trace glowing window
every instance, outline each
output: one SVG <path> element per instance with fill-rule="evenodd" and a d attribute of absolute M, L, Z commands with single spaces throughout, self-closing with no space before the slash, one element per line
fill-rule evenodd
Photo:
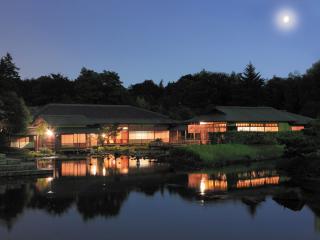
<path fill-rule="evenodd" d="M 65 134 L 61 135 L 61 144 L 64 145 L 71 145 L 79 143 L 86 143 L 86 134 Z"/>
<path fill-rule="evenodd" d="M 30 138 L 28 137 L 21 137 L 23 138 L 19 138 L 14 141 L 13 140 L 10 144 L 11 147 L 19 148 L 23 148 L 27 146 L 30 142 Z"/>
<path fill-rule="evenodd" d="M 255 132 L 276 132 L 279 130 L 278 125 L 277 123 L 265 123 L 267 124 L 261 123 L 236 123 L 237 129 L 237 131 Z"/>
<path fill-rule="evenodd" d="M 226 123 L 224 122 L 201 122 L 198 124 L 192 124 L 188 125 L 188 133 L 201 133 L 218 132 L 226 132 Z"/>
<path fill-rule="evenodd" d="M 169 142 L 169 131 L 155 131 L 155 139 L 160 139 L 164 142 Z"/>
<path fill-rule="evenodd" d="M 291 129 L 293 131 L 300 131 L 304 130 L 304 126 L 292 126 Z"/>
<path fill-rule="evenodd" d="M 155 135 L 153 131 L 130 131 L 129 134 L 129 139 L 135 140 L 136 139 L 154 139 Z"/>

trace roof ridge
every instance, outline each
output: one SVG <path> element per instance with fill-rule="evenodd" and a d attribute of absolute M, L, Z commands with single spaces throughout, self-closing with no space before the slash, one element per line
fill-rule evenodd
<path fill-rule="evenodd" d="M 37 116 L 55 116 L 59 117 L 64 116 L 80 116 L 87 117 L 85 115 L 81 114 L 40 114 Z"/>
<path fill-rule="evenodd" d="M 60 103 L 51 103 L 44 105 L 43 108 L 54 105 L 59 106 L 112 106 L 123 107 L 128 106 L 132 107 L 134 106 L 126 104 L 122 104 L 116 105 L 118 104 L 88 104 L 72 103 L 68 104 Z"/>
<path fill-rule="evenodd" d="M 113 104 L 72 104 L 54 103 L 50 103 L 43 106 L 44 107 L 40 110 L 46 109 L 50 106 L 85 106 L 103 107 L 130 107 L 147 112 L 151 113 L 156 114 L 163 117 L 169 118 L 169 117 L 165 115 L 158 112 L 153 111 L 143 108 L 132 105 L 126 104 L 119 104 L 121 105 Z"/>
<path fill-rule="evenodd" d="M 47 116 L 51 116 L 55 118 L 62 116 L 62 115 L 66 117 L 70 116 L 84 116 L 90 118 L 85 112 L 89 111 L 102 112 L 109 112 L 112 116 L 111 112 L 120 112 L 118 117 L 126 118 L 130 117 L 131 111 L 136 118 L 150 118 L 157 119 L 170 120 L 170 117 L 164 114 L 146 109 L 136 106 L 132 105 L 100 104 L 76 104 L 72 103 L 68 104 L 60 103 L 50 103 L 45 105 L 38 110 L 34 117 L 42 116 L 46 115 Z M 68 109 L 73 109 L 71 113 Z M 99 114 L 94 115 L 99 117 Z M 58 112 L 60 114 L 55 114 Z M 90 117 L 93 118 L 93 116 Z"/>
<path fill-rule="evenodd" d="M 217 107 L 216 105 L 216 109 L 218 107 L 235 108 L 267 108 L 276 109 L 270 106 L 228 106 L 218 105 Z M 278 110 L 277 108 L 276 110 Z"/>

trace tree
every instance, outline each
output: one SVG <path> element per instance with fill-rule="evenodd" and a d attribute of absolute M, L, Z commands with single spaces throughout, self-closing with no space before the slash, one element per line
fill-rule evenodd
<path fill-rule="evenodd" d="M 4 145 L 7 141 L 9 137 L 15 134 L 20 133 L 25 131 L 28 124 L 30 120 L 30 115 L 28 110 L 23 100 L 19 98 L 16 92 L 17 88 L 17 84 L 20 79 L 18 72 L 18 69 L 13 62 L 10 54 L 8 54 L 0 59 L 0 145 Z"/>
<path fill-rule="evenodd" d="M 244 71 L 241 75 L 241 99 L 240 101 L 241 105 L 259 105 L 263 103 L 263 90 L 264 82 L 259 72 L 256 72 L 256 70 L 252 63 L 250 62 L 246 67 Z"/>
<path fill-rule="evenodd" d="M 301 89 L 303 104 L 301 107 L 301 112 L 307 115 L 314 117 L 320 117 L 320 60 L 312 65 L 312 67 L 307 70 L 305 75 L 302 77 L 303 81 L 301 83 Z"/>
<path fill-rule="evenodd" d="M 12 91 L 17 92 L 18 90 L 18 82 L 20 81 L 20 77 L 18 71 L 19 70 L 13 62 L 12 56 L 8 53 L 0 59 L 0 91 Z"/>
<path fill-rule="evenodd" d="M 23 100 L 17 96 L 15 92 L 8 92 L 6 93 L 2 92 L 0 96 L 0 113 L 1 111 L 0 120 L 0 145 L 4 145 L 9 137 L 15 134 L 19 133 L 23 133 L 26 129 L 31 119 L 30 114 Z"/>
<path fill-rule="evenodd" d="M 100 129 L 100 134 L 98 135 L 98 139 L 99 145 L 104 146 L 105 141 L 107 141 L 107 143 L 110 143 L 110 140 L 112 140 L 114 141 L 116 137 L 121 130 L 119 127 L 119 124 L 115 123 L 113 124 L 109 124 L 103 125 Z"/>
<path fill-rule="evenodd" d="M 45 137 L 44 137 L 49 128 L 49 125 L 44 121 L 38 121 L 40 122 L 36 122 L 35 127 L 35 131 L 37 135 L 36 136 L 36 143 L 35 150 L 38 151 L 42 146 L 45 139 Z"/>
<path fill-rule="evenodd" d="M 144 82 L 132 85 L 129 88 L 129 92 L 134 98 L 138 98 L 143 99 L 152 106 L 158 105 L 161 104 L 161 100 L 163 95 L 164 90 L 162 81 L 158 86 L 153 80 L 145 80 Z"/>
<path fill-rule="evenodd" d="M 215 72 L 210 72 L 203 69 L 201 72 L 182 76 L 177 82 L 169 82 L 167 86 L 165 87 L 163 97 L 163 109 L 169 110 L 167 114 L 174 116 L 180 115 L 179 119 L 189 117 L 191 115 L 207 113 L 206 109 L 208 105 L 228 105 L 235 104 L 236 99 L 237 99 L 235 94 L 239 84 L 239 75 L 235 74 L 230 74 Z"/>
<path fill-rule="evenodd" d="M 146 109 L 150 109 L 150 104 L 143 98 L 145 97 L 140 97 L 139 95 L 136 99 L 136 103 L 138 107 Z"/>
<path fill-rule="evenodd" d="M 73 82 L 66 77 L 60 74 L 53 74 L 46 76 L 42 76 L 38 78 L 29 80 L 25 80 L 20 82 L 21 90 L 22 88 L 21 94 L 25 100 L 28 105 L 33 106 L 39 106 L 44 105 L 50 103 L 72 103 L 75 97 L 74 90 L 74 86 Z"/>
<path fill-rule="evenodd" d="M 75 81 L 75 94 L 76 96 L 75 101 L 81 103 L 104 104 L 124 104 L 129 102 L 129 96 L 126 89 L 123 87 L 118 74 L 112 71 L 103 71 L 102 73 L 98 73 L 92 70 L 82 68 L 79 77 Z"/>
<path fill-rule="evenodd" d="M 256 70 L 252 63 L 250 62 L 246 67 L 243 73 L 242 72 L 241 78 L 243 82 L 243 84 L 249 87 L 255 86 L 262 87 L 264 83 L 259 72 L 256 72 Z"/>
<path fill-rule="evenodd" d="M 287 83 L 286 85 L 287 80 L 286 79 L 274 76 L 274 77 L 267 82 L 265 86 L 265 92 L 266 96 L 265 103 L 267 106 L 271 106 L 280 109 L 284 109 L 284 107 L 286 103 L 286 96 L 285 92 L 287 87 Z"/>

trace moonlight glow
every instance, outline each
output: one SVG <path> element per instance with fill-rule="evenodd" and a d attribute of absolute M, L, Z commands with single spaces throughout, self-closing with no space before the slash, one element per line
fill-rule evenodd
<path fill-rule="evenodd" d="M 288 9 L 282 9 L 276 13 L 275 20 L 275 24 L 277 25 L 278 29 L 284 31 L 288 31 L 292 30 L 297 26 L 298 20 L 296 13 L 292 10 Z"/>
<path fill-rule="evenodd" d="M 290 22 L 290 17 L 286 15 L 286 16 L 283 17 L 283 21 L 286 25 L 287 24 Z"/>

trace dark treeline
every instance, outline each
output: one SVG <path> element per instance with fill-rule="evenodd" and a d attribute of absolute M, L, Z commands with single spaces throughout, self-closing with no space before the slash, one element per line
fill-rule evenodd
<path fill-rule="evenodd" d="M 162 81 L 158 85 L 152 80 L 146 80 L 140 83 L 131 85 L 127 88 L 123 86 L 119 76 L 116 72 L 110 71 L 96 72 L 90 69 L 82 68 L 77 79 L 70 79 L 59 74 L 53 74 L 32 79 L 21 80 L 9 54 L 1 58 L 12 68 L 5 71 L 16 71 L 11 77 L 3 78 L 0 71 L 0 86 L 14 92 L 23 99 L 28 106 L 40 106 L 49 103 L 76 103 L 99 104 L 130 104 L 166 114 L 177 119 L 186 119 L 198 114 L 208 112 L 215 105 L 270 106 L 317 118 L 320 114 L 320 62 L 316 63 L 302 75 L 298 74 L 289 74 L 287 78 L 275 77 L 267 80 L 263 78 L 250 62 L 246 67 L 243 73 L 226 73 L 212 72 L 204 70 L 198 73 L 185 75 L 176 81 L 170 82 L 165 86 Z"/>

